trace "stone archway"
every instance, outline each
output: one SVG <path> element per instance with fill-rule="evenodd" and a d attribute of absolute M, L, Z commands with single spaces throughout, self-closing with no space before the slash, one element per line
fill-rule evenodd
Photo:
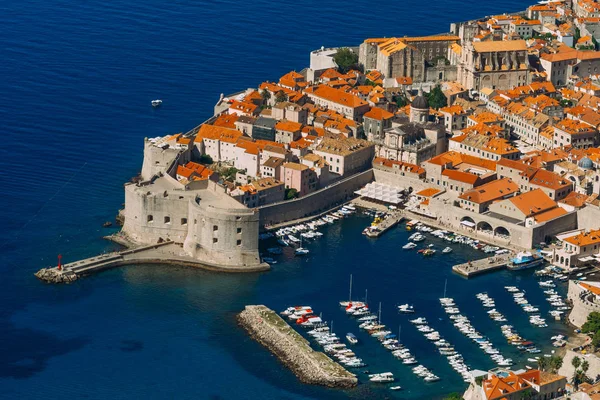
<path fill-rule="evenodd" d="M 482 221 L 477 224 L 477 231 L 480 232 L 490 234 L 492 235 L 494 232 L 493 228 L 489 223 L 485 221 Z"/>
<path fill-rule="evenodd" d="M 510 238 L 510 234 L 509 230 L 501 226 L 500 226 L 494 229 L 494 235 L 503 238 L 508 239 Z"/>
<path fill-rule="evenodd" d="M 464 216 L 463 218 L 462 216 L 460 223 L 462 227 L 470 229 L 474 229 L 476 228 L 476 224 L 474 220 L 470 217 L 468 216 Z"/>

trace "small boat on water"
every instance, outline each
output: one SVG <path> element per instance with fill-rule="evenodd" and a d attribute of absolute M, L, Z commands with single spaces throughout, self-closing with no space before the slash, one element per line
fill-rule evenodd
<path fill-rule="evenodd" d="M 295 254 L 298 255 L 305 255 L 309 253 L 309 250 L 305 248 L 300 247 L 296 249 L 295 250 Z"/>
<path fill-rule="evenodd" d="M 414 242 L 410 242 L 405 245 L 401 247 L 404 248 L 402 249 L 408 250 L 412 249 L 418 246 L 416 245 L 418 244 L 412 243 Z"/>
<path fill-rule="evenodd" d="M 280 247 L 274 247 L 272 248 L 268 248 L 267 250 L 270 254 L 274 254 L 276 255 L 284 253 Z"/>
<path fill-rule="evenodd" d="M 156 108 L 157 107 L 161 106 L 162 104 L 162 100 L 158 99 L 156 99 L 151 101 L 151 105 Z"/>
<path fill-rule="evenodd" d="M 358 339 L 356 337 L 353 333 L 347 333 L 346 338 L 351 344 L 356 344 L 358 343 Z"/>
<path fill-rule="evenodd" d="M 263 257 L 263 261 L 269 264 L 276 264 L 277 262 L 277 261 L 270 257 Z"/>
<path fill-rule="evenodd" d="M 374 374 L 369 375 L 370 381 L 373 382 L 377 382 L 381 383 L 392 382 L 394 381 L 394 377 L 392 373 L 390 372 L 384 372 L 386 373 Z"/>
<path fill-rule="evenodd" d="M 442 252 L 442 253 L 446 254 L 449 253 L 453 251 L 452 248 L 448 247 L 447 247 L 443 249 Z"/>
<path fill-rule="evenodd" d="M 521 270 L 535 267 L 543 264 L 544 260 L 543 258 L 533 254 L 529 252 L 519 252 L 516 257 L 511 260 L 507 267 L 511 270 Z"/>
<path fill-rule="evenodd" d="M 390 390 L 397 391 L 402 389 L 401 386 L 392 386 L 391 385 Z"/>
<path fill-rule="evenodd" d="M 429 248 L 427 249 L 426 249 L 422 252 L 423 256 L 431 256 L 435 254 L 436 252 L 436 250 Z"/>
<path fill-rule="evenodd" d="M 398 311 L 401 313 L 413 313 L 415 312 L 413 306 L 408 304 L 405 304 L 398 306 Z"/>

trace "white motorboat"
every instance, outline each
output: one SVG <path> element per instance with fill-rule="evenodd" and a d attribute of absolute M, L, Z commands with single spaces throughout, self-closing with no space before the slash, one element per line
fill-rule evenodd
<path fill-rule="evenodd" d="M 151 105 L 154 107 L 158 107 L 162 105 L 162 100 L 158 99 L 156 99 L 151 101 Z"/>
<path fill-rule="evenodd" d="M 413 305 L 405 304 L 403 305 L 398 306 L 398 311 L 401 313 L 415 313 Z"/>
<path fill-rule="evenodd" d="M 409 250 L 414 248 L 417 247 L 417 244 L 413 243 L 414 242 L 410 242 L 405 245 L 401 247 L 405 250 Z"/>
<path fill-rule="evenodd" d="M 347 333 L 346 338 L 351 344 L 357 344 L 358 342 L 358 340 L 355 335 L 351 333 Z"/>
<path fill-rule="evenodd" d="M 309 253 L 309 250 L 305 248 L 300 247 L 300 248 L 295 249 L 295 254 L 298 255 L 305 255 Z"/>
<path fill-rule="evenodd" d="M 445 247 L 442 251 L 442 253 L 446 254 L 451 252 L 453 251 L 452 248 L 448 247 Z"/>

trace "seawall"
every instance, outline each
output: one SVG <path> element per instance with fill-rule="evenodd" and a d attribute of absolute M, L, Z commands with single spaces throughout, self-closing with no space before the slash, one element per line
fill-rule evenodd
<path fill-rule="evenodd" d="M 238 321 L 241 326 L 246 329 L 252 338 L 260 343 L 278 357 L 280 361 L 290 369 L 304 383 L 340 388 L 349 388 L 357 385 L 357 378 L 323 353 L 314 351 L 306 340 L 273 311 L 263 305 L 248 305 L 238 316 Z"/>
<path fill-rule="evenodd" d="M 354 192 L 373 180 L 373 169 L 365 171 L 340 180 L 325 188 L 319 190 L 297 199 L 285 201 L 260 207 L 260 226 L 270 225 L 271 226 L 284 222 L 313 216 L 329 209 L 356 196 Z"/>

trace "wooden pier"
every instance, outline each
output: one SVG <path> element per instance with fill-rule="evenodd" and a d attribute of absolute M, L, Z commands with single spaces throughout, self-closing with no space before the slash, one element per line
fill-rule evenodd
<path fill-rule="evenodd" d="M 384 220 L 375 226 L 378 230 L 366 232 L 367 237 L 375 238 L 380 236 L 384 233 L 391 228 L 395 226 L 405 218 L 399 211 L 395 211 L 387 216 Z"/>
<path fill-rule="evenodd" d="M 502 255 L 496 255 L 482 259 L 461 264 L 454 265 L 452 269 L 455 272 L 467 278 L 502 269 L 504 269 L 510 261 L 513 256 L 512 254 L 504 254 Z"/>

